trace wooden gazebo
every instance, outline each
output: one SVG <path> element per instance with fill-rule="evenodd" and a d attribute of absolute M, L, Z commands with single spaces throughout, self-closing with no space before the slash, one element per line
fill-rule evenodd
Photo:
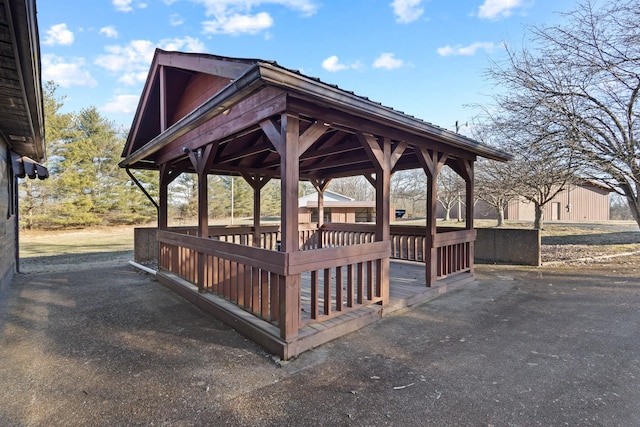
<path fill-rule="evenodd" d="M 269 61 L 156 50 L 120 165 L 125 168 L 159 170 L 160 187 L 158 223 L 159 263 L 157 277 L 164 283 L 285 359 L 376 320 L 393 302 L 390 297 L 390 263 L 393 258 L 420 262 L 424 289 L 437 286 L 442 281 L 468 281 L 473 275 L 473 167 L 477 155 L 505 162 L 510 155 Z M 308 179 L 319 193 L 318 210 L 323 211 L 323 192 L 333 178 L 364 175 L 376 191 L 376 224 L 322 224 L 303 224 L 298 224 L 298 183 Z M 254 188 L 254 223 L 252 227 L 209 227 L 207 176 L 211 174 L 242 176 Z M 390 177 L 395 171 L 422 168 L 428 181 L 427 227 L 390 227 Z M 446 164 L 466 180 L 466 229 L 438 230 L 435 217 L 438 172 Z M 167 227 L 167 186 L 184 171 L 198 175 L 199 220 L 197 229 Z M 281 226 L 260 225 L 260 190 L 270 179 L 281 179 Z"/>

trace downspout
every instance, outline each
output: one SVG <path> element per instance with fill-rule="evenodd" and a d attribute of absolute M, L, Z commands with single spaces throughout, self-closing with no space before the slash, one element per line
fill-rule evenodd
<path fill-rule="evenodd" d="M 126 167 L 125 170 L 128 175 L 137 186 L 144 194 L 148 199 L 155 207 L 157 212 L 157 215 L 159 215 L 159 205 L 147 191 L 144 187 L 130 171 L 128 167 Z"/>

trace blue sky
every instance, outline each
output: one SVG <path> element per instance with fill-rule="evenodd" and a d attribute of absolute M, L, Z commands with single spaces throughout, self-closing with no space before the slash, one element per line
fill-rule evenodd
<path fill-rule="evenodd" d="M 73 112 L 93 105 L 126 131 L 130 126 L 155 48 L 207 53 L 225 56 L 274 60 L 281 64 L 440 126 L 453 130 L 457 120 L 464 124 L 479 111 L 464 105 L 490 103 L 489 94 L 496 89 L 482 75 L 491 62 L 504 56 L 503 42 L 515 46 L 522 44 L 525 25 L 552 25 L 561 19 L 556 12 L 573 10 L 576 0 L 184 0 L 70 0 L 64 1 L 42 0 L 37 3 L 44 81 L 53 80 L 60 86 L 58 94 L 66 97 L 65 109 Z"/>

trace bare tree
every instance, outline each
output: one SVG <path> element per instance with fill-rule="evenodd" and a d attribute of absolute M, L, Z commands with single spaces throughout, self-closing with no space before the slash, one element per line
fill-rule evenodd
<path fill-rule="evenodd" d="M 534 228 L 542 229 L 544 206 L 568 185 L 576 181 L 579 168 L 570 144 L 566 144 L 564 138 L 571 137 L 549 121 L 547 109 L 542 106 L 538 108 L 522 108 L 528 101 L 527 94 L 518 95 L 512 95 L 508 98 L 499 98 L 497 109 L 492 113 L 487 112 L 475 129 L 474 136 L 478 139 L 491 145 L 498 146 L 514 155 L 514 159 L 506 164 L 486 166 L 476 178 L 479 183 L 478 196 L 500 209 L 505 207 L 505 201 L 520 197 L 534 205 Z"/>
<path fill-rule="evenodd" d="M 476 164 L 475 173 L 475 193 L 476 198 L 483 201 L 496 210 L 497 214 L 497 226 L 500 227 L 504 225 L 505 215 L 505 211 L 510 201 L 518 197 L 517 190 L 517 183 L 514 172 L 514 163 L 502 163 L 484 159 L 480 159 Z"/>
<path fill-rule="evenodd" d="M 539 138 L 533 142 L 538 145 L 557 146 L 555 150 L 570 152 L 581 165 L 581 174 L 609 186 L 626 199 L 634 219 L 640 227 L 640 153 L 638 100 L 640 92 L 640 0 L 628 0 L 603 2 L 597 7 L 595 1 L 585 0 L 572 12 L 563 14 L 564 23 L 549 27 L 543 26 L 531 28 L 531 45 L 517 52 L 507 46 L 507 63 L 494 65 L 488 74 L 505 89 L 497 99 L 501 110 L 511 110 L 522 119 L 544 123 L 551 138 Z"/>
<path fill-rule="evenodd" d="M 361 201 L 372 200 L 374 196 L 374 191 L 369 182 L 362 176 L 356 176 L 352 177 L 333 179 L 329 185 L 330 190 L 342 195 Z"/>
<path fill-rule="evenodd" d="M 422 169 L 411 169 L 397 172 L 393 174 L 391 181 L 391 202 L 394 207 L 398 208 L 407 209 L 411 216 L 422 216 L 426 214 L 427 177 Z"/>
<path fill-rule="evenodd" d="M 450 216 L 451 210 L 456 206 L 459 219 L 461 215 L 461 206 L 463 201 L 466 200 L 465 194 L 466 190 L 466 185 L 464 179 L 460 176 L 452 169 L 446 165 L 438 176 L 437 185 L 437 201 L 440 203 L 444 210 L 444 220 L 446 221 L 450 220 L 451 214 Z"/>

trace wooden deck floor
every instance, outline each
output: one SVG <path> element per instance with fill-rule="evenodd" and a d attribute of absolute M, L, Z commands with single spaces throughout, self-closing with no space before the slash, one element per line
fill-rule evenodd
<path fill-rule="evenodd" d="M 294 340 L 287 342 L 279 338 L 279 331 L 277 327 L 252 315 L 234 304 L 216 295 L 199 293 L 196 286 L 170 273 L 158 272 L 157 276 L 159 281 L 211 314 L 248 336 L 268 350 L 278 355 L 284 359 L 288 359 L 308 350 L 361 328 L 393 312 L 428 300 L 453 289 L 474 281 L 471 273 L 463 273 L 438 281 L 436 286 L 425 287 L 425 264 L 403 261 L 390 261 L 390 294 L 389 303 L 384 306 L 377 304 L 363 307 L 323 321 L 310 322 L 300 329 L 298 337 Z M 303 310 L 310 297 L 310 281 L 302 279 L 302 306 Z M 302 310 L 301 317 L 303 322 L 309 318 Z"/>

